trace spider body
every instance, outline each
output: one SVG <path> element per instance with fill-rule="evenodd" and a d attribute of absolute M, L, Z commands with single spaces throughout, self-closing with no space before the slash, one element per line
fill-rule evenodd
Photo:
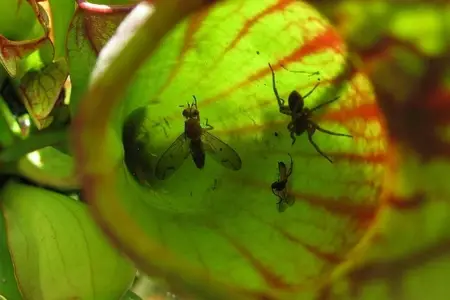
<path fill-rule="evenodd" d="M 315 122 L 312 119 L 314 112 L 319 109 L 339 99 L 338 97 L 318 105 L 316 107 L 312 108 L 305 107 L 305 99 L 318 87 L 319 83 L 316 84 L 307 94 L 303 96 L 295 90 L 290 93 L 288 99 L 288 105 L 285 105 L 285 100 L 280 97 L 277 90 L 275 82 L 275 75 L 271 65 L 269 64 L 270 69 L 272 73 L 272 80 L 273 90 L 278 103 L 280 113 L 290 116 L 291 119 L 287 126 L 288 131 L 290 132 L 290 136 L 292 140 L 292 145 L 294 145 L 297 136 L 299 136 L 306 132 L 308 136 L 308 139 L 318 153 L 332 163 L 332 160 L 323 152 L 319 148 L 312 138 L 315 132 L 319 131 L 330 135 L 348 137 L 352 138 L 352 136 L 347 134 L 333 132 L 321 127 Z"/>

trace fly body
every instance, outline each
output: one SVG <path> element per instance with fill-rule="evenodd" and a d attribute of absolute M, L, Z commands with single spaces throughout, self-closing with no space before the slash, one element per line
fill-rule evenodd
<path fill-rule="evenodd" d="M 197 168 L 201 169 L 204 167 L 205 163 L 205 156 L 206 158 L 205 151 L 203 145 L 203 144 L 200 139 L 190 140 L 190 150 L 192 158 Z"/>
<path fill-rule="evenodd" d="M 206 127 L 202 127 L 200 123 L 200 114 L 197 105 L 197 98 L 193 96 L 194 100 L 192 104 L 188 104 L 187 108 L 184 108 L 182 114 L 185 119 L 184 131 L 161 156 L 156 165 L 155 174 L 158 179 L 163 180 L 167 178 L 176 171 L 190 154 L 197 168 L 202 169 L 205 165 L 206 151 L 210 154 L 212 158 L 220 163 L 227 168 L 233 170 L 239 170 L 242 165 L 241 159 L 235 150 L 208 131 L 213 129 L 206 118 Z"/>
<path fill-rule="evenodd" d="M 271 185 L 272 193 L 278 197 L 277 207 L 279 212 L 283 212 L 288 206 L 292 206 L 295 202 L 295 198 L 290 195 L 287 186 L 290 175 L 291 176 L 293 169 L 293 162 L 292 158 L 290 154 L 288 154 L 290 158 L 290 165 L 289 169 L 283 161 L 278 162 L 278 168 L 279 176 L 278 180 Z"/>
<path fill-rule="evenodd" d="M 197 168 L 202 169 L 205 163 L 205 152 L 201 138 L 204 129 L 200 126 L 200 115 L 194 112 L 190 114 L 191 116 L 195 115 L 195 117 L 189 117 L 185 122 L 185 133 L 186 137 L 190 140 L 189 143 L 189 147 L 191 156 Z"/>

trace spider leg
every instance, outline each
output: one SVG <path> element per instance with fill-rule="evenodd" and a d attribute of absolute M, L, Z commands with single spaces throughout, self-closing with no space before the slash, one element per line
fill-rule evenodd
<path fill-rule="evenodd" d="M 272 74 L 272 83 L 273 91 L 276 97 L 278 104 L 280 108 L 280 111 L 284 104 L 284 100 L 279 96 L 278 91 L 276 87 L 275 76 L 275 74 L 272 67 L 270 63 L 268 64 Z"/>
<path fill-rule="evenodd" d="M 317 110 L 338 100 L 340 96 L 338 96 L 333 99 L 318 105 L 315 107 L 311 109 L 310 108 L 310 112 L 315 112 L 313 111 Z"/>
<path fill-rule="evenodd" d="M 351 135 L 340 133 L 333 132 L 325 129 L 321 127 L 317 124 L 311 121 L 309 122 L 312 123 L 315 128 L 316 129 L 321 132 L 331 135 L 337 136 L 341 136 L 353 138 L 353 136 Z"/>
<path fill-rule="evenodd" d="M 290 70 L 286 68 L 283 64 L 280 64 L 281 67 L 290 72 L 295 73 L 309 74 L 309 76 L 318 75 L 320 75 L 320 72 L 318 71 L 313 72 L 301 71 Z"/>
<path fill-rule="evenodd" d="M 313 126 L 315 125 L 314 123 L 309 126 L 308 127 L 307 131 L 308 135 L 308 139 L 309 141 L 313 146 L 318 153 L 325 158 L 331 163 L 333 163 L 331 159 L 324 153 L 322 152 L 318 146 L 313 140 L 312 138 L 314 133 L 315 133 L 316 128 Z"/>
<path fill-rule="evenodd" d="M 292 114 L 292 113 L 289 107 L 284 105 L 282 105 L 281 107 L 280 105 L 279 111 L 280 113 L 291 116 Z"/>
<path fill-rule="evenodd" d="M 292 147 L 296 141 L 296 138 L 295 133 L 296 132 L 292 131 L 290 132 L 290 136 L 292 140 L 292 145 L 291 143 Z"/>
<path fill-rule="evenodd" d="M 312 94 L 315 89 L 319 86 L 320 82 L 318 82 L 308 93 L 303 96 L 303 99 L 305 99 L 310 95 Z"/>

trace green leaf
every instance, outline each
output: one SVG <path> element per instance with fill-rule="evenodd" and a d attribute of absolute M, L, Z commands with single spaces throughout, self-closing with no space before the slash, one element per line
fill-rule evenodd
<path fill-rule="evenodd" d="M 57 60 L 54 62 L 47 65 L 42 69 L 34 71 L 30 71 L 21 79 L 20 86 L 25 106 L 33 119 L 38 128 L 43 128 L 48 126 L 53 121 L 53 117 L 49 115 L 55 107 L 60 96 L 61 90 L 68 76 L 68 67 L 64 58 Z"/>
<path fill-rule="evenodd" d="M 161 46 L 142 66 L 135 63 L 140 52 L 131 50 L 145 44 L 120 38 L 103 51 L 94 73 L 92 86 L 83 102 L 76 120 L 77 156 L 89 200 L 95 208 L 99 222 L 146 272 L 166 275 L 173 285 L 205 285 L 195 291 L 202 296 L 214 289 L 210 284 L 217 279 L 228 286 L 228 292 L 253 299 L 385 299 L 402 297 L 406 299 L 443 298 L 448 274 L 450 193 L 446 176 L 449 172 L 448 113 L 448 55 L 435 60 L 423 58 L 428 70 L 423 75 L 421 86 L 409 88 L 415 95 L 409 100 L 395 75 L 401 65 L 394 52 L 385 55 L 387 40 L 382 40 L 364 59 L 371 63 L 361 70 L 353 62 L 337 32 L 316 12 L 301 1 L 255 1 L 231 1 L 197 15 L 180 25 L 161 42 Z M 192 93 L 198 97 L 201 116 L 216 127 L 211 133 L 226 141 L 239 152 L 243 161 L 242 170 L 234 174 L 220 166 L 207 156 L 205 169 L 197 170 L 190 159 L 168 180 L 159 183 L 152 178 L 150 166 L 155 164 L 154 153 L 160 154 L 184 131 L 180 105 L 191 100 Z M 305 134 L 292 146 L 286 127 L 290 117 L 279 114 L 274 95 L 268 61 L 274 66 L 279 92 L 285 100 L 294 88 L 305 95 L 316 83 L 315 78 L 283 70 L 320 71 L 321 86 L 304 101 L 308 108 L 339 95 L 341 100 L 318 113 L 315 120 L 326 129 L 353 133 L 353 142 L 317 133 L 314 138 L 319 146 L 335 160 L 331 165 L 314 151 Z M 277 176 L 277 161 L 288 162 L 287 152 L 294 156 L 294 171 L 289 180 L 296 202 L 282 214 L 277 212 L 270 186 Z M 120 141 L 123 125 L 130 129 L 125 138 L 134 137 L 124 151 L 134 151 L 135 168 L 141 159 L 148 174 L 133 174 L 149 184 L 144 187 L 138 184 L 124 167 Z M 386 84 L 377 86 L 377 100 L 365 72 L 385 75 L 375 79 Z M 407 58 L 402 63 L 410 68 L 419 69 Z M 118 97 L 123 99 L 120 108 L 113 110 Z M 182 279 L 170 275 L 175 270 L 184 275 Z M 385 73 L 377 73 L 382 61 Z M 397 90 L 402 97 L 399 102 L 394 96 Z M 133 82 L 127 86 L 132 74 Z"/>
<path fill-rule="evenodd" d="M 61 130 L 46 130 L 40 131 L 30 135 L 26 139 L 18 141 L 7 148 L 0 152 L 0 163 L 10 162 L 14 162 L 19 160 L 24 156 L 38 150 L 61 143 L 65 143 L 67 136 L 67 132 L 66 128 Z"/>
<path fill-rule="evenodd" d="M 132 6 L 127 8 L 111 6 L 109 10 L 102 10 L 94 5 L 87 7 L 82 6 L 77 8 L 70 25 L 66 43 L 69 67 L 72 85 L 72 91 L 70 104 L 73 113 L 79 102 L 81 97 L 87 89 L 88 82 L 98 54 L 105 44 L 113 34 L 119 24 L 130 10 Z"/>
<path fill-rule="evenodd" d="M 74 163 L 72 157 L 52 147 L 47 147 L 40 150 L 28 154 L 19 161 L 16 170 L 17 174 L 25 177 L 39 184 L 63 190 L 71 190 L 78 189 L 80 185 L 77 175 L 74 171 Z"/>
<path fill-rule="evenodd" d="M 53 41 L 55 48 L 55 59 L 65 57 L 66 53 L 66 40 L 70 23 L 74 14 L 76 5 L 75 2 L 71 5 L 64 1 L 56 0 L 49 0 L 49 4 L 51 9 L 53 36 L 54 36 Z"/>
<path fill-rule="evenodd" d="M 12 130 L 12 126 L 16 125 L 16 130 L 18 129 L 18 125 L 17 122 L 15 122 L 13 117 L 3 98 L 0 95 L 0 149 L 4 148 L 10 145 L 14 142 L 14 135 Z"/>
<path fill-rule="evenodd" d="M 37 20 L 35 14 L 31 5 L 27 2 L 22 1 L 18 0 L 4 0 L 0 2 L 0 10 L 2 13 L 2 17 L 0 20 L 0 34 L 12 40 L 23 40 L 29 38 L 30 32 L 33 28 Z M 25 2 L 20 5 L 19 7 L 20 2 Z"/>
<path fill-rule="evenodd" d="M 3 214 L 0 217 L 0 230 L 1 234 L 0 239 L 0 278 L 2 279 L 0 282 L 0 296 L 4 296 L 8 299 L 22 299 L 22 297 L 17 284 L 15 276 L 13 261 L 12 261 L 7 242 L 7 229 L 5 226 L 5 222 Z M 1 202 L 5 199 L 0 199 L 0 209 L 3 210 Z"/>
<path fill-rule="evenodd" d="M 10 181 L 0 195 L 3 201 L 3 213 L 6 221 L 7 235 L 9 247 L 14 264 L 17 278 L 23 294 L 24 298 L 40 300 L 79 299 L 119 299 L 129 287 L 135 275 L 135 270 L 126 258 L 121 257 L 115 249 L 110 246 L 93 222 L 83 204 L 56 193 L 16 183 Z"/>
<path fill-rule="evenodd" d="M 21 135 L 21 129 L 15 117 L 10 110 L 7 104 L 0 94 L 0 149 L 8 147 L 12 145 L 15 141 L 19 140 L 19 136 Z"/>
<path fill-rule="evenodd" d="M 141 300 L 143 299 L 130 290 L 128 290 L 125 295 L 120 299 L 123 300 Z"/>
<path fill-rule="evenodd" d="M 47 14 L 40 4 L 34 0 L 30 0 L 25 3 L 21 3 L 17 0 L 8 0 L 7 3 L 11 5 L 7 10 L 15 9 L 15 12 L 10 12 L 14 17 L 11 19 L 6 18 L 11 22 L 10 25 L 15 24 L 15 26 L 0 26 L 0 43 L 1 47 L 0 58 L 0 62 L 5 68 L 11 77 L 20 77 L 31 68 L 45 64 L 50 63 L 54 55 L 54 50 L 53 45 L 49 38 L 49 22 Z M 37 63 L 34 57 L 31 62 L 22 61 L 37 50 L 36 55 L 39 58 Z M 34 13 L 35 17 L 30 17 L 29 13 L 30 9 Z M 22 22 L 28 27 L 23 28 Z M 17 33 L 23 30 L 24 34 Z M 16 14 L 17 11 L 23 13 Z"/>

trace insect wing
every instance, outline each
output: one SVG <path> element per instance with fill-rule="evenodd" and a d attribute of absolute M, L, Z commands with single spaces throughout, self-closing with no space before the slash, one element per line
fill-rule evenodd
<path fill-rule="evenodd" d="M 205 130 L 201 137 L 202 141 L 204 144 L 204 148 L 211 156 L 215 160 L 221 164 L 225 167 L 234 170 L 240 170 L 242 166 L 242 162 L 241 159 L 236 151 L 224 142 L 219 139 Z"/>
<path fill-rule="evenodd" d="M 183 132 L 171 145 L 162 155 L 158 161 L 155 170 L 155 174 L 158 179 L 163 180 L 167 178 L 173 174 L 183 163 L 190 153 L 189 148 L 189 140 Z"/>
<path fill-rule="evenodd" d="M 282 196 L 278 196 L 280 197 L 278 204 L 277 202 L 277 207 L 279 212 L 284 212 L 286 209 L 287 208 L 291 206 L 295 203 L 295 198 L 291 195 L 286 195 Z"/>
<path fill-rule="evenodd" d="M 286 203 L 282 200 L 280 200 L 277 204 L 277 208 L 280 213 L 285 211 L 287 207 Z"/>

